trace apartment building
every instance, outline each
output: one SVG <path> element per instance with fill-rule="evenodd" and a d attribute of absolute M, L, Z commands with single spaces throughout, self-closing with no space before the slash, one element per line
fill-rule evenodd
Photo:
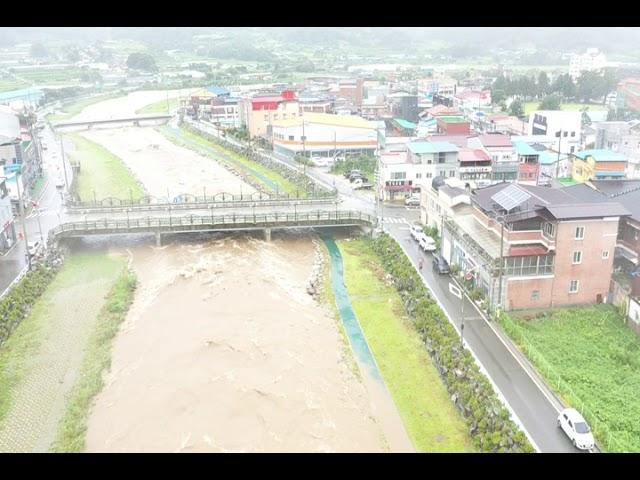
<path fill-rule="evenodd" d="M 588 48 L 584 54 L 577 54 L 570 56 L 569 73 L 574 81 L 578 79 L 584 72 L 589 71 L 600 72 L 607 66 L 606 56 L 596 48 Z"/>
<path fill-rule="evenodd" d="M 432 181 L 425 184 L 421 189 L 421 199 L 420 206 L 422 223 L 431 227 L 441 228 L 443 217 L 455 218 L 456 210 L 462 207 L 470 205 L 470 189 L 466 188 L 465 182 L 455 178 L 448 178 L 436 177 Z"/>
<path fill-rule="evenodd" d="M 595 149 L 607 149 L 625 155 L 628 160 L 627 178 L 636 178 L 640 177 L 640 120 L 635 120 L 629 122 L 619 121 L 601 122 L 596 125 L 595 144 Z"/>
<path fill-rule="evenodd" d="M 620 219 L 631 214 L 620 203 L 578 198 L 565 189 L 556 189 L 536 186 L 501 183 L 475 191 L 471 198 L 471 205 L 455 209 L 453 217 L 443 216 L 441 253 L 446 260 L 466 271 L 473 269 L 475 286 L 484 291 L 493 308 L 501 307 L 507 310 L 599 303 L 607 301 Z"/>
<path fill-rule="evenodd" d="M 402 151 L 393 151 L 381 153 L 379 159 L 379 171 L 377 188 L 379 197 L 385 200 L 393 200 L 400 199 L 419 191 L 422 184 L 425 180 L 424 175 L 424 168 L 419 164 L 414 162 L 408 151 L 405 149 Z"/>
<path fill-rule="evenodd" d="M 447 142 L 433 142 L 417 141 L 407 144 L 410 159 L 416 164 L 422 165 L 425 181 L 429 181 L 438 176 L 445 178 L 456 177 L 458 168 L 458 152 L 459 148 L 454 144 Z"/>

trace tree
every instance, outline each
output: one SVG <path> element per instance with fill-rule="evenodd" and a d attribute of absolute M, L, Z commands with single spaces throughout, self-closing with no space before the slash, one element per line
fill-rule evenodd
<path fill-rule="evenodd" d="M 560 98 L 556 95 L 551 95 L 544 98 L 537 109 L 542 110 L 561 110 L 561 103 Z"/>
<path fill-rule="evenodd" d="M 31 45 L 30 49 L 30 53 L 32 57 L 37 58 L 44 58 L 48 56 L 49 54 L 46 48 L 45 48 L 43 44 L 39 43 L 35 43 Z"/>
<path fill-rule="evenodd" d="M 127 67 L 131 69 L 141 70 L 149 72 L 157 72 L 158 70 L 155 60 L 151 55 L 144 53 L 138 52 L 130 54 L 127 60 Z"/>
<path fill-rule="evenodd" d="M 543 96 L 550 93 L 550 84 L 549 79 L 545 71 L 541 71 L 538 77 L 537 86 L 537 91 L 538 95 Z"/>
<path fill-rule="evenodd" d="M 582 73 L 577 82 L 577 97 L 587 104 L 590 100 L 599 96 L 598 94 L 603 90 L 603 78 L 598 73 L 591 71 L 587 71 Z"/>
<path fill-rule="evenodd" d="M 552 91 L 561 95 L 566 99 L 575 99 L 576 95 L 576 86 L 571 78 L 572 77 L 568 74 L 558 76 L 553 84 Z"/>
<path fill-rule="evenodd" d="M 519 99 L 516 99 L 512 101 L 510 105 L 509 110 L 510 115 L 520 118 L 520 117 L 524 116 L 524 111 L 522 103 Z"/>

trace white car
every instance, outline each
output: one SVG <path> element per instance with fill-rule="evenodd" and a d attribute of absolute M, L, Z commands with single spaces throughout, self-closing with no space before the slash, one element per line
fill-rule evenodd
<path fill-rule="evenodd" d="M 418 197 L 413 196 L 405 199 L 405 206 L 420 206 L 420 198 Z"/>
<path fill-rule="evenodd" d="M 580 413 L 576 410 L 572 408 L 566 408 L 560 412 L 557 422 L 559 427 L 562 429 L 572 442 L 575 447 L 582 450 L 592 450 L 594 447 L 594 438 L 588 425 Z"/>
<path fill-rule="evenodd" d="M 27 249 L 29 256 L 33 256 L 37 254 L 39 251 L 41 246 L 41 242 L 39 241 L 35 241 L 33 242 L 29 242 L 27 248 Z"/>
<path fill-rule="evenodd" d="M 413 239 L 418 240 L 418 236 L 421 234 L 425 235 L 422 226 L 417 224 L 412 224 L 410 227 L 410 234 Z"/>
<path fill-rule="evenodd" d="M 426 236 L 420 237 L 419 244 L 422 249 L 426 252 L 435 252 L 437 249 L 435 242 L 432 238 L 425 235 Z"/>

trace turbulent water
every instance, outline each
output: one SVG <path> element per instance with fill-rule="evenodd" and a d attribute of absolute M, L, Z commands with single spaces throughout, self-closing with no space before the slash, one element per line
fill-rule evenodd
<path fill-rule="evenodd" d="M 314 246 L 309 237 L 276 237 L 270 244 L 252 237 L 228 236 L 201 243 L 178 243 L 158 248 L 143 244 L 130 249 L 140 284 L 134 304 L 114 344 L 111 371 L 91 413 L 87 435 L 87 451 L 112 452 L 177 451 L 270 451 L 384 451 L 386 446 L 380 427 L 374 418 L 367 390 L 350 369 L 334 317 L 307 294 L 304 288 L 312 269 Z"/>

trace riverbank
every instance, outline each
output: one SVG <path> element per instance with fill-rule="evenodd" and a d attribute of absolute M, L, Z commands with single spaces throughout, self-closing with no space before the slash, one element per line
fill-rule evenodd
<path fill-rule="evenodd" d="M 345 281 L 353 307 L 380 369 L 385 382 L 394 400 L 413 443 L 418 450 L 424 452 L 462 452 L 475 451 L 463 419 L 452 404 L 447 391 L 429 357 L 419 336 L 411 326 L 398 293 L 385 279 L 384 270 L 367 243 L 361 240 L 346 239 L 337 242 L 344 260 L 345 270 Z"/>
<path fill-rule="evenodd" d="M 125 258 L 100 252 L 92 252 L 69 256 L 58 274 L 34 306 L 30 313 L 0 350 L 0 391 L 7 392 L 2 410 L 6 413 L 0 421 L 0 452 L 44 452 L 49 449 L 57 432 L 58 424 L 64 413 L 67 395 L 78 379 L 79 371 L 89 339 L 95 326 L 98 313 L 105 302 L 105 296 L 126 263 Z"/>

